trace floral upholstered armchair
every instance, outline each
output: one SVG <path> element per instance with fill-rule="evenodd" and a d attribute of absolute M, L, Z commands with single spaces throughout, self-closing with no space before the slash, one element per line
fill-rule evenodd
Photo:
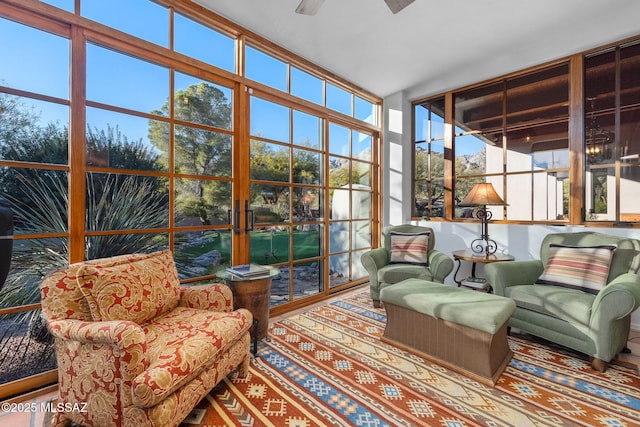
<path fill-rule="evenodd" d="M 59 381 L 59 403 L 75 410 L 68 412 L 57 412 L 53 426 L 69 425 L 71 421 L 87 426 L 177 426 L 218 382 L 238 367 L 238 376 L 244 377 L 249 370 L 251 313 L 243 308 L 233 311 L 232 294 L 227 286 L 218 284 L 202 286 L 180 286 L 172 253 L 167 250 L 150 254 L 134 254 L 76 263 L 48 275 L 41 284 L 42 305 L 49 329 L 55 339 Z"/>

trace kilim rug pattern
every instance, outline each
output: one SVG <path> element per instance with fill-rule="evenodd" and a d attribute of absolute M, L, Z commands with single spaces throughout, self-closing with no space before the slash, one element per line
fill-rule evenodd
<path fill-rule="evenodd" d="M 636 367 L 614 364 L 604 373 L 595 372 L 589 366 L 588 361 L 566 351 L 517 337 L 508 337 L 515 356 L 493 389 L 421 358 L 383 343 L 379 339 L 385 327 L 385 309 L 373 309 L 367 289 L 346 296 L 341 300 L 294 315 L 270 326 L 270 340 L 262 343 L 247 378 L 241 379 L 229 376 L 198 406 L 207 410 L 200 427 L 243 426 L 310 427 L 315 426 L 439 426 L 452 427 L 475 426 L 640 426 L 640 379 Z"/>

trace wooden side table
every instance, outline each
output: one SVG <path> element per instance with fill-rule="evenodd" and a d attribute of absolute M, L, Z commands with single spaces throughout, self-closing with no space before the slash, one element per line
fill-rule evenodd
<path fill-rule="evenodd" d="M 470 249 L 461 250 L 452 251 L 453 259 L 459 263 L 453 277 L 454 282 L 458 284 L 458 287 L 463 286 L 463 281 L 471 279 L 478 279 L 476 275 L 476 263 L 486 264 L 496 262 L 511 261 L 516 260 L 514 256 L 500 253 L 487 255 L 484 253 L 478 253 L 474 252 Z M 472 263 L 471 277 L 462 279 L 456 279 L 461 266 L 461 261 L 467 261 Z M 492 291 L 491 285 L 489 284 L 488 292 Z"/>
<path fill-rule="evenodd" d="M 255 327 L 251 332 L 254 347 L 253 352 L 255 356 L 257 349 L 257 341 L 266 338 L 268 333 L 270 301 L 270 291 L 272 278 L 280 273 L 279 269 L 275 267 L 264 265 L 268 272 L 262 275 L 243 277 L 233 275 L 225 271 L 218 273 L 218 276 L 224 279 L 232 291 L 234 310 L 238 308 L 246 308 L 251 312 L 254 318 Z"/>

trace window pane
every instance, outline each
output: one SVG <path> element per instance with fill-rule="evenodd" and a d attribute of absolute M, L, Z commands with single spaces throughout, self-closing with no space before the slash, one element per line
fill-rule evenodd
<path fill-rule="evenodd" d="M 175 233 L 174 248 L 174 256 L 179 276 L 181 279 L 185 279 L 214 274 L 222 266 L 227 266 L 231 265 L 231 250 L 232 246 L 231 231 L 223 229 L 210 230 L 179 233 Z"/>
<path fill-rule="evenodd" d="M 289 302 L 290 298 L 289 296 L 290 286 L 295 286 L 292 284 L 290 285 L 293 281 L 291 276 L 289 266 L 280 266 L 280 274 L 272 278 L 271 288 L 270 303 L 271 307 L 277 306 Z M 263 264 L 270 264 L 274 261 L 263 261 Z"/>
<path fill-rule="evenodd" d="M 329 257 L 330 267 L 330 273 L 329 284 L 330 288 L 336 287 L 349 282 L 349 273 L 350 261 L 351 257 L 349 253 L 344 253 L 342 254 L 334 255 Z"/>
<path fill-rule="evenodd" d="M 290 152 L 289 147 L 277 144 L 272 144 L 259 141 L 251 140 L 250 179 L 271 181 L 290 182 Z"/>
<path fill-rule="evenodd" d="M 91 44 L 87 44 L 87 99 L 93 101 L 153 114 L 168 116 L 168 110 L 169 70 L 164 67 Z"/>
<path fill-rule="evenodd" d="M 502 127 L 503 107 L 503 83 L 501 82 L 455 94 L 454 100 L 455 120 L 456 127 L 460 128 L 464 132 L 483 132 Z"/>
<path fill-rule="evenodd" d="M 371 225 L 370 221 L 352 221 L 352 229 L 353 233 L 352 238 L 352 249 L 358 249 L 367 248 L 371 246 Z"/>
<path fill-rule="evenodd" d="M 329 130 L 329 152 L 333 154 L 337 154 L 343 156 L 350 156 L 350 132 L 348 128 L 331 123 Z"/>
<path fill-rule="evenodd" d="M 68 229 L 68 178 L 66 172 L 48 170 L 4 167 L 0 169 L 0 188 L 2 188 L 2 196 L 9 201 L 14 215 L 14 234 L 65 233 Z"/>
<path fill-rule="evenodd" d="M 319 226 L 306 226 L 306 229 L 295 231 L 293 233 L 293 260 L 297 260 L 316 257 L 320 256 L 321 240 L 321 235 Z"/>
<path fill-rule="evenodd" d="M 250 233 L 250 261 L 254 263 L 263 265 L 290 261 L 289 253 L 290 235 L 289 227 L 259 227 Z"/>
<path fill-rule="evenodd" d="M 86 165 L 92 166 L 151 171 L 168 171 L 168 136 L 167 131 L 169 127 L 168 123 L 91 107 L 87 107 L 87 128 Z"/>
<path fill-rule="evenodd" d="M 620 71 L 620 102 L 622 106 L 635 105 L 640 104 L 640 43 L 621 48 L 620 56 L 621 60 Z"/>
<path fill-rule="evenodd" d="M 323 93 L 324 81 L 310 74 L 295 67 L 291 67 L 291 94 L 301 98 L 320 105 L 324 105 L 323 98 Z"/>
<path fill-rule="evenodd" d="M 104 231 L 161 228 L 167 227 L 169 223 L 169 208 L 168 185 L 167 180 L 161 177 L 96 173 L 87 173 L 86 216 L 87 220 L 86 227 L 87 231 Z"/>
<path fill-rule="evenodd" d="M 488 144 L 485 140 L 475 135 L 467 135 L 465 136 L 459 136 L 455 138 L 455 168 L 456 176 L 469 175 L 475 175 L 489 173 L 501 173 L 503 170 L 503 157 L 501 145 Z"/>
<path fill-rule="evenodd" d="M 414 110 L 415 118 L 415 141 L 425 141 L 430 138 L 444 138 L 444 98 L 439 98 L 434 100 L 421 104 L 415 106 Z M 429 135 L 429 126 L 431 127 L 430 131 Z"/>
<path fill-rule="evenodd" d="M 352 95 L 348 92 L 332 84 L 328 83 L 326 85 L 326 104 L 327 108 L 331 109 L 349 116 L 352 116 Z"/>
<path fill-rule="evenodd" d="M 176 71 L 175 77 L 174 114 L 176 119 L 205 125 L 228 130 L 232 130 L 232 115 L 233 111 L 232 98 L 232 89 L 190 76 Z M 166 111 L 164 115 L 168 115 L 168 111 Z"/>
<path fill-rule="evenodd" d="M 330 239 L 329 246 L 329 252 L 334 253 L 348 251 L 350 247 L 349 222 L 344 222 L 331 222 L 329 226 L 329 235 Z M 331 267 L 334 267 L 333 263 Z"/>
<path fill-rule="evenodd" d="M 164 47 L 168 47 L 169 14 L 168 9 L 152 1 L 146 0 L 112 0 L 108 1 L 98 0 L 81 0 L 81 15 L 87 18 Z"/>
<path fill-rule="evenodd" d="M 620 139 L 621 147 L 620 151 L 621 155 L 620 159 L 624 165 L 637 164 L 640 159 L 640 110 L 639 106 L 635 106 L 621 113 L 620 134 Z M 640 91 L 640 84 L 638 88 Z"/>
<path fill-rule="evenodd" d="M 371 161 L 373 156 L 372 151 L 373 147 L 372 136 L 370 135 L 355 131 L 353 131 L 352 142 L 352 156 L 357 159 L 367 161 Z"/>
<path fill-rule="evenodd" d="M 68 106 L 0 93 L 0 159 L 41 163 L 68 164 L 68 126 L 69 110 Z"/>
<path fill-rule="evenodd" d="M 640 194 L 640 166 L 636 161 L 635 165 L 625 167 L 621 168 L 620 193 L 620 221 L 640 222 L 640 201 L 638 198 L 638 194 Z"/>
<path fill-rule="evenodd" d="M 533 173 L 533 220 L 536 221 L 568 220 L 569 194 L 569 188 L 568 171 L 566 172 L 542 173 Z M 509 202 L 514 202 L 511 198 Z"/>
<path fill-rule="evenodd" d="M 294 295 L 294 300 L 317 294 L 323 291 L 322 286 L 323 281 L 321 280 L 323 268 L 322 267 L 323 264 L 320 260 L 306 263 L 297 264 L 293 267 L 294 271 L 294 278 L 293 283 L 294 287 L 293 291 Z"/>
<path fill-rule="evenodd" d="M 429 181 L 423 180 L 415 182 L 415 208 L 413 216 L 426 217 L 445 217 L 444 192 L 444 179 L 439 178 Z M 427 196 L 431 193 L 431 197 Z"/>
<path fill-rule="evenodd" d="M 265 223 L 279 223 L 288 221 L 290 214 L 290 196 L 289 187 L 266 184 L 251 184 L 251 200 L 250 207 L 254 212 L 254 220 L 256 224 Z"/>
<path fill-rule="evenodd" d="M 332 187 L 348 187 L 350 182 L 350 161 L 346 159 L 342 158 L 335 157 L 331 157 L 329 161 L 329 185 Z"/>
<path fill-rule="evenodd" d="M 322 191 L 316 188 L 308 188 L 294 187 L 294 201 L 295 205 L 293 222 L 317 221 L 321 221 L 323 214 L 323 202 Z M 315 227 L 315 225 L 308 226 L 306 225 L 299 225 L 303 228 L 308 227 Z"/>
<path fill-rule="evenodd" d="M 585 199 L 586 221 L 616 221 L 616 194 L 615 190 L 616 186 L 615 168 L 597 167 L 588 167 L 585 177 Z"/>
<path fill-rule="evenodd" d="M 70 44 L 68 39 L 0 18 L 0 58 L 2 58 L 2 65 L 0 71 L 0 86 L 4 86 L 65 99 L 69 99 L 69 78 Z"/>
<path fill-rule="evenodd" d="M 232 135 L 209 131 L 200 128 L 175 125 L 175 169 L 176 173 L 196 175 L 205 175 L 223 177 L 232 177 Z"/>
<path fill-rule="evenodd" d="M 174 47 L 175 51 L 186 55 L 231 72 L 236 72 L 235 61 L 235 40 L 213 29 L 181 15 L 175 12 L 174 17 Z"/>
<path fill-rule="evenodd" d="M 507 133 L 507 171 L 533 171 L 538 169 L 569 168 L 568 133 L 568 126 L 566 121 L 515 129 Z"/>
<path fill-rule="evenodd" d="M 251 135 L 283 142 L 290 142 L 289 132 L 290 128 L 290 109 L 286 107 L 256 97 L 252 97 L 250 106 L 251 110 L 250 125 L 250 131 Z"/>
<path fill-rule="evenodd" d="M 294 149 L 293 152 L 293 182 L 307 184 L 320 184 L 323 171 L 323 165 L 322 160 L 323 156 L 319 153 L 306 150 Z"/>
<path fill-rule="evenodd" d="M 169 239 L 167 233 L 139 233 L 135 234 L 114 234 L 95 236 L 89 236 L 85 239 L 86 257 L 87 260 L 104 258 L 133 253 L 149 253 L 167 249 L 169 246 Z"/>
<path fill-rule="evenodd" d="M 507 80 L 507 89 L 506 112 L 507 126 L 568 117 L 568 93 L 569 89 L 568 78 L 568 65 L 564 64 L 556 67 L 528 74 Z"/>
<path fill-rule="evenodd" d="M 229 223 L 228 209 L 231 209 L 231 182 L 226 181 L 179 178 L 175 180 L 175 189 L 174 193 L 175 201 L 175 223 L 176 227 L 186 227 L 216 225 L 224 225 Z"/>
<path fill-rule="evenodd" d="M 322 149 L 324 145 L 324 120 L 312 115 L 295 110 L 294 109 L 293 118 L 293 143 L 297 145 L 301 145 L 309 148 Z"/>
<path fill-rule="evenodd" d="M 615 108 L 615 71 L 616 67 L 615 58 L 616 54 L 614 49 L 606 52 L 594 55 L 585 59 L 585 82 L 584 86 L 585 96 L 585 111 L 589 112 L 592 100 L 597 110 L 607 110 Z"/>
<path fill-rule="evenodd" d="M 372 181 L 372 164 L 354 161 L 353 160 L 352 165 L 351 175 L 352 177 L 351 181 L 354 187 L 361 189 L 371 189 Z"/>
<path fill-rule="evenodd" d="M 362 250 L 360 251 L 356 251 L 352 252 L 351 257 L 351 279 L 354 280 L 360 279 L 368 277 L 368 273 L 361 261 L 362 254 L 366 251 Z"/>
<path fill-rule="evenodd" d="M 355 111 L 354 118 L 364 121 L 369 124 L 376 125 L 377 114 L 376 113 L 377 107 L 372 103 L 357 96 L 355 96 Z"/>
<path fill-rule="evenodd" d="M 246 46 L 245 51 L 245 69 L 246 77 L 250 79 L 285 92 L 287 91 L 287 71 L 288 65 L 284 62 L 277 59 L 272 56 L 265 53 L 250 46 Z"/>
<path fill-rule="evenodd" d="M 351 194 L 352 215 L 351 216 L 352 219 L 363 219 L 371 217 L 371 193 L 366 191 L 352 191 Z M 358 230 L 357 233 L 361 233 Z"/>
<path fill-rule="evenodd" d="M 347 189 L 336 189 L 331 191 L 330 198 L 331 207 L 330 214 L 330 219 L 337 220 L 346 220 L 351 218 L 351 191 Z"/>
<path fill-rule="evenodd" d="M 0 320 L 3 325 L 3 332 L 0 338 L 0 346 L 2 346 L 2 357 L 0 361 L 0 383 L 5 384 L 54 369 L 57 365 L 55 347 L 47 329 L 46 324 L 41 315 L 41 310 L 22 312 L 20 316 L 8 315 L 0 316 Z M 15 305 L 20 305 L 16 300 L 15 295 L 4 297 L 0 293 L 0 298 L 9 302 L 15 301 Z M 6 294 L 9 290 L 2 292 Z M 9 303 L 3 305 L 13 305 Z M 13 424 L 17 424 L 14 420 Z"/>

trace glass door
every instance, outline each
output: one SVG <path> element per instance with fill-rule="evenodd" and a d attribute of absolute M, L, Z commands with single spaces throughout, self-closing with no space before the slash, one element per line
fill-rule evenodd
<path fill-rule="evenodd" d="M 281 274 L 273 280 L 271 295 L 272 307 L 323 292 L 324 263 L 323 258 L 324 224 L 324 148 L 325 120 L 310 113 L 298 110 L 274 101 L 267 96 L 250 95 L 249 104 L 250 111 L 249 176 L 245 200 L 236 201 L 244 212 L 244 228 L 248 238 L 248 248 L 243 259 L 253 263 L 274 265 L 280 268 Z"/>

